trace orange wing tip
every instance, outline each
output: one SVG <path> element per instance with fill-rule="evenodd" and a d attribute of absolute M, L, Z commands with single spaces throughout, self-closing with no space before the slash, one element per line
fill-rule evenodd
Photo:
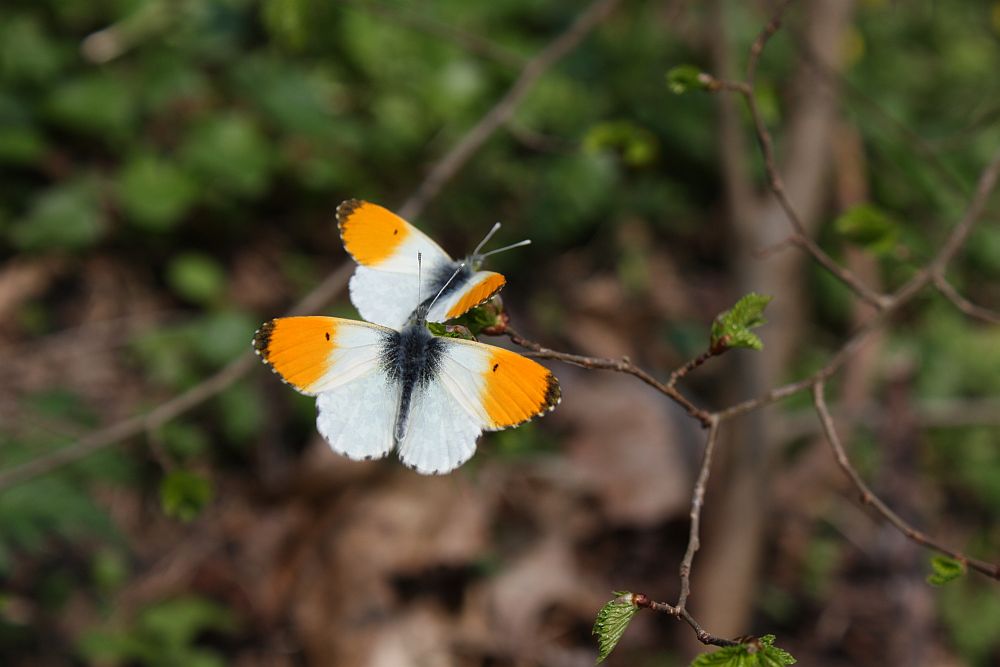
<path fill-rule="evenodd" d="M 273 319 L 263 324 L 255 333 L 252 341 L 255 352 L 275 375 L 285 383 L 300 392 L 308 393 L 309 389 L 326 372 L 329 365 L 329 354 L 336 345 L 334 341 L 335 330 L 329 318 L 317 317 L 292 317 Z"/>
<path fill-rule="evenodd" d="M 493 274 L 470 288 L 465 294 L 446 314 L 447 319 L 454 319 L 483 304 L 499 293 L 506 283 L 505 277 L 500 274 Z"/>
<path fill-rule="evenodd" d="M 383 207 L 363 200 L 349 199 L 341 203 L 337 209 L 337 218 L 341 239 L 347 252 L 362 266 L 371 266 L 380 264 L 393 256 L 410 233 L 410 225 L 394 213 Z"/>

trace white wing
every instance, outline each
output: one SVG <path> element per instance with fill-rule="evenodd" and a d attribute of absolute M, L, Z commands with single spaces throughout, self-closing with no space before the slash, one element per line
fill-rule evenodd
<path fill-rule="evenodd" d="M 417 391 L 412 403 L 406 437 L 399 445 L 399 457 L 404 464 L 422 474 L 441 474 L 449 472 L 466 462 L 476 451 L 476 441 L 483 430 L 476 419 L 457 403 L 441 382 L 434 380 L 427 386 Z"/>
<path fill-rule="evenodd" d="M 398 384 L 389 383 L 384 373 L 373 369 L 370 373 L 352 382 L 319 394 L 317 398 L 317 429 L 335 452 L 356 460 L 367 460 L 385 457 L 393 447 L 393 428 L 399 397 Z"/>
<path fill-rule="evenodd" d="M 266 364 L 289 385 L 304 394 L 317 396 L 317 428 L 335 451 L 355 459 L 384 457 L 392 448 L 393 423 L 399 399 L 398 386 L 389 382 L 380 362 L 380 354 L 386 336 L 393 334 L 391 330 L 368 323 L 329 317 L 291 317 L 274 319 L 262 326 L 255 336 L 253 345 Z"/>

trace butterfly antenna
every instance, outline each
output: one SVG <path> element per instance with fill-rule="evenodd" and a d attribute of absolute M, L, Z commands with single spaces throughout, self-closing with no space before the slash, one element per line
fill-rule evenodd
<path fill-rule="evenodd" d="M 418 266 L 418 273 L 417 296 L 417 307 L 419 308 L 421 301 L 421 284 L 422 276 L 421 278 L 422 266 L 422 253 L 418 252 L 417 254 Z"/>
<path fill-rule="evenodd" d="M 427 308 L 427 312 L 429 312 L 438 299 L 443 293 L 445 290 L 455 278 L 466 266 L 466 262 L 462 261 L 458 266 L 428 305 Z"/>
<path fill-rule="evenodd" d="M 531 239 L 526 239 L 519 242 L 490 251 L 477 256 L 478 258 L 482 258 L 515 248 L 520 247 L 526 246 L 531 244 Z"/>
<path fill-rule="evenodd" d="M 479 252 L 492 237 L 501 227 L 501 222 L 496 222 L 489 232 L 485 236 L 480 243 L 479 243 L 471 254 L 473 256 L 478 256 Z"/>

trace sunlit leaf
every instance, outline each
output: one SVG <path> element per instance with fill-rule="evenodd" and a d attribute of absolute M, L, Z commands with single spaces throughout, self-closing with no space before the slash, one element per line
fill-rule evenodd
<path fill-rule="evenodd" d="M 967 569 L 964 563 L 955 559 L 941 555 L 936 555 L 931 558 L 932 573 L 927 578 L 927 582 L 936 586 L 941 586 L 962 576 L 966 573 Z"/>
<path fill-rule="evenodd" d="M 605 604 L 598 613 L 592 632 L 598 638 L 599 652 L 596 662 L 601 664 L 614 649 L 627 628 L 632 618 L 638 610 L 638 606 L 633 602 L 633 594 L 626 592 L 616 592 L 617 597 Z"/>
<path fill-rule="evenodd" d="M 735 348 L 747 348 L 757 350 L 762 349 L 763 344 L 759 337 L 750 330 L 764 324 L 763 312 L 773 297 L 751 293 L 741 298 L 732 308 L 718 315 L 713 323 L 711 333 L 711 347 L 716 353 Z"/>
<path fill-rule="evenodd" d="M 766 635 L 759 638 L 752 639 L 737 646 L 725 647 L 712 652 L 701 654 L 692 661 L 689 667 L 782 667 L 796 663 L 796 659 L 786 651 L 773 645 L 775 639 L 774 635 Z"/>

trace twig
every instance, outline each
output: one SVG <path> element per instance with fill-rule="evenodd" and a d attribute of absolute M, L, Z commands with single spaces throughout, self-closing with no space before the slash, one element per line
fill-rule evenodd
<path fill-rule="evenodd" d="M 556 351 L 545 347 L 538 343 L 527 339 L 508 326 L 505 332 L 514 344 L 532 351 L 528 356 L 536 358 L 556 360 L 589 369 L 609 370 L 634 376 L 668 397 L 682 407 L 691 416 L 698 420 L 705 427 L 710 427 L 713 418 L 705 411 L 699 408 L 672 386 L 663 383 L 657 380 L 647 372 L 637 366 L 627 357 L 616 359 L 593 357 Z"/>
<path fill-rule="evenodd" d="M 980 176 L 973 196 L 962 218 L 949 234 L 938 253 L 925 268 L 918 272 L 894 293 L 885 299 L 884 306 L 865 324 L 847 340 L 825 365 L 813 374 L 801 380 L 773 389 L 765 394 L 721 410 L 714 414 L 722 421 L 735 417 L 808 389 L 817 381 L 824 381 L 833 375 L 874 330 L 879 328 L 894 313 L 907 304 L 942 271 L 967 238 L 973 226 L 982 214 L 985 204 L 996 185 L 1000 171 L 1000 148 L 998 148 Z"/>
<path fill-rule="evenodd" d="M 523 68 L 517 80 L 504 96 L 439 161 L 399 210 L 404 217 L 415 217 L 481 146 L 510 116 L 527 91 L 550 66 L 570 52 L 621 0 L 595 0 L 567 30 L 558 36 Z M 134 416 L 92 433 L 54 452 L 0 471 L 0 491 L 84 458 L 88 455 L 169 421 L 221 392 L 255 367 L 254 355 L 248 354 L 235 360 L 211 377 L 184 393 L 162 404 L 147 414 Z M 347 264 L 334 271 L 319 285 L 310 292 L 289 312 L 294 315 L 314 312 L 320 309 L 342 290 L 354 266 Z"/>
<path fill-rule="evenodd" d="M 435 164 L 415 193 L 398 211 L 403 218 L 414 218 L 426 205 L 496 130 L 510 119 L 517 105 L 542 74 L 573 49 L 620 4 L 621 0 L 594 0 L 569 27 L 526 65 L 515 82 L 500 101 L 473 127 L 464 136 L 444 158 Z"/>
<path fill-rule="evenodd" d="M 705 645 L 712 645 L 721 647 L 738 646 L 741 642 L 717 637 L 705 631 L 687 610 L 682 607 L 652 600 L 644 593 L 632 594 L 632 601 L 636 606 L 668 614 L 686 622 L 695 632 L 698 640 Z"/>
<path fill-rule="evenodd" d="M 467 51 L 491 59 L 510 68 L 520 68 L 525 66 L 528 59 L 518 53 L 480 35 L 462 30 L 448 23 L 436 20 L 418 12 L 406 12 L 385 3 L 354 0 L 347 0 L 346 5 L 357 11 L 367 11 L 389 20 L 436 37 L 447 39 Z"/>
<path fill-rule="evenodd" d="M 690 577 L 694 557 L 700 546 L 700 519 L 706 487 L 710 471 L 713 451 L 717 441 L 719 422 L 718 417 L 712 417 L 699 474 L 693 491 L 690 514 L 690 528 L 687 548 L 679 568 L 681 588 L 676 607 L 682 610 L 686 609 L 686 603 L 690 593 Z"/>
<path fill-rule="evenodd" d="M 674 370 L 670 375 L 666 384 L 667 387 L 673 388 L 679 380 L 683 379 L 688 374 L 702 365 L 709 359 L 720 354 L 720 351 L 710 349 L 690 360 L 680 367 Z"/>
<path fill-rule="evenodd" d="M 938 274 L 933 277 L 933 282 L 938 291 L 962 312 L 974 318 L 993 324 L 1000 324 L 1000 314 L 981 306 L 974 304 L 961 295 L 942 274 Z"/>
<path fill-rule="evenodd" d="M 793 234 L 787 241 L 806 251 L 818 263 L 853 291 L 858 296 L 878 309 L 885 307 L 888 297 L 871 289 L 851 271 L 834 260 L 811 238 L 801 217 L 788 197 L 784 182 L 779 172 L 773 146 L 773 140 L 758 106 L 755 93 L 755 79 L 761 56 L 767 43 L 781 25 L 782 17 L 793 0 L 784 0 L 752 44 L 744 82 L 724 81 L 703 73 L 702 81 L 710 91 L 722 91 L 738 93 L 743 97 L 750 113 L 761 150 L 769 187 L 793 228 Z"/>
<path fill-rule="evenodd" d="M 861 495 L 860 499 L 863 504 L 871 506 L 885 519 L 909 539 L 922 546 L 939 552 L 961 562 L 967 566 L 992 578 L 1000 580 L 1000 565 L 990 563 L 970 557 L 942 544 L 915 528 L 903 519 L 874 494 L 852 465 L 840 440 L 826 403 L 824 393 L 826 387 L 821 379 L 812 385 L 814 405 L 827 440 L 833 449 L 837 462 L 850 479 Z"/>

